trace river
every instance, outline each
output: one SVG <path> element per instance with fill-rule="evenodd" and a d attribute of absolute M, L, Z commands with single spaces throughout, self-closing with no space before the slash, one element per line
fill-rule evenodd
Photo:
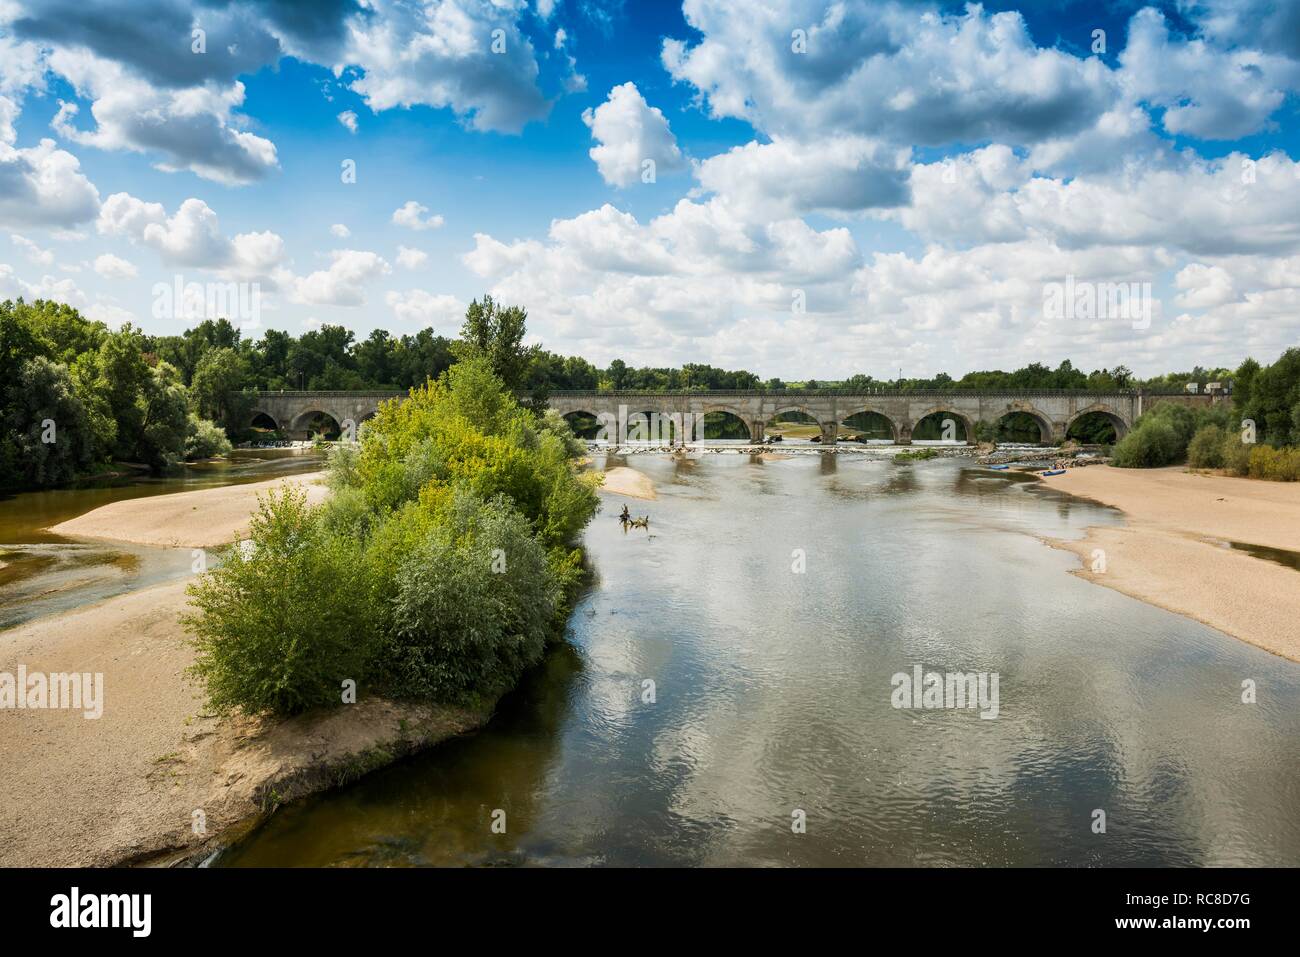
<path fill-rule="evenodd" d="M 1300 667 L 1185 619 L 1070 575 L 1078 559 L 1041 543 L 1040 536 L 1076 538 L 1086 526 L 1120 521 L 1115 511 L 1073 499 L 1023 476 L 986 470 L 956 459 L 906 463 L 844 455 L 597 456 L 595 466 L 632 465 L 655 480 L 658 500 L 631 503 L 633 514 L 650 514 L 650 530 L 625 532 L 614 518 L 622 501 L 609 496 L 585 537 L 598 578 L 574 610 L 568 640 L 507 699 L 488 728 L 286 809 L 218 858 L 219 865 L 1295 865 L 1300 855 Z M 892 676 L 918 667 L 941 672 L 982 672 L 999 676 L 998 715 L 986 720 L 975 710 L 894 708 Z M 1258 703 L 1241 703 L 1246 679 L 1258 688 Z"/>
<path fill-rule="evenodd" d="M 115 501 L 261 480 L 318 470 L 325 458 L 317 451 L 293 449 L 237 450 L 225 458 L 187 465 L 168 475 L 133 474 L 84 483 L 75 487 L 0 497 L 0 629 L 12 627 L 38 616 L 56 613 L 189 574 L 194 560 L 190 549 L 170 549 L 72 538 L 49 532 L 48 528 Z"/>

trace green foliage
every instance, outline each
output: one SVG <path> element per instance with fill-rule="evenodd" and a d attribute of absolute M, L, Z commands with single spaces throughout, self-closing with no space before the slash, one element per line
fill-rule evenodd
<path fill-rule="evenodd" d="M 67 367 L 42 356 L 26 359 L 4 392 L 3 450 L 0 455 L 8 465 L 8 484 L 15 486 L 46 486 L 70 481 L 94 464 L 96 453 L 93 437 L 87 427 L 87 412 L 76 391 Z"/>
<path fill-rule="evenodd" d="M 1226 405 L 1193 408 L 1176 402 L 1169 401 L 1158 404 L 1139 418 L 1133 430 L 1116 444 L 1113 453 L 1113 462 L 1117 467 L 1132 468 L 1160 467 L 1180 461 L 1187 455 L 1192 438 L 1202 426 L 1212 424 L 1222 429 L 1228 424 L 1230 413 Z"/>
<path fill-rule="evenodd" d="M 1288 447 L 1280 448 L 1257 444 L 1250 448 L 1248 464 L 1248 473 L 1251 478 L 1290 482 L 1300 480 L 1300 447 Z"/>
<path fill-rule="evenodd" d="M 514 399 L 484 356 L 474 354 L 402 400 L 384 403 L 362 431 L 359 445 L 338 445 L 329 455 L 330 500 L 312 511 L 294 496 L 267 502 L 252 530 L 253 552 L 234 555 L 194 589 L 198 610 L 192 621 L 204 652 L 196 669 L 217 706 L 288 713 L 337 699 L 338 681 L 350 676 L 388 694 L 436 701 L 482 703 L 512 686 L 561 630 L 583 566 L 577 537 L 596 509 L 595 478 L 577 475 L 572 461 L 585 451 L 558 416 L 537 418 Z M 293 619 L 278 639 L 271 625 L 283 616 Z"/>
<path fill-rule="evenodd" d="M 199 413 L 223 427 L 228 435 L 235 436 L 245 431 L 255 399 L 254 391 L 246 387 L 249 374 L 246 361 L 233 348 L 222 347 L 208 350 L 198 362 L 192 377 L 190 389 Z"/>
<path fill-rule="evenodd" d="M 461 332 L 461 341 L 456 344 L 455 351 L 459 359 L 479 358 L 486 359 L 489 367 L 511 393 L 519 393 L 524 387 L 529 368 L 538 351 L 537 347 L 524 347 L 527 312 L 519 306 L 501 306 L 488 294 L 481 301 L 476 299 L 468 306 Z"/>
<path fill-rule="evenodd" d="M 1241 417 L 1252 420 L 1256 425 L 1258 441 L 1279 445 L 1300 445 L 1300 348 L 1288 349 L 1273 365 L 1249 369 L 1244 362 L 1241 370 L 1247 373 L 1245 387 L 1234 386 L 1234 401 Z"/>
<path fill-rule="evenodd" d="M 1189 467 L 1200 469 L 1213 469 L 1222 468 L 1224 463 L 1223 447 L 1226 433 L 1217 425 L 1209 424 L 1198 429 L 1188 446 L 1187 455 Z"/>
<path fill-rule="evenodd" d="M 380 657 L 386 685 L 394 694 L 443 701 L 470 701 L 495 696 L 513 685 L 524 669 L 539 661 L 562 603 L 563 589 L 549 566 L 545 550 L 531 534 L 528 522 L 502 496 L 488 502 L 463 489 L 457 491 L 423 541 L 402 563 L 396 577 L 393 604 L 394 630 L 382 640 Z"/>
<path fill-rule="evenodd" d="M 1246 476 L 1249 472 L 1251 445 L 1244 442 L 1239 434 L 1230 431 L 1225 433 L 1221 446 L 1220 456 L 1223 468 L 1230 473 L 1240 476 Z"/>
<path fill-rule="evenodd" d="M 939 455 L 938 451 L 932 448 L 924 448 L 920 449 L 913 449 L 898 453 L 894 457 L 894 461 L 913 461 L 933 459 Z"/>
<path fill-rule="evenodd" d="M 331 533 L 306 504 L 304 492 L 291 488 L 262 500 L 250 526 L 252 549 L 233 548 L 219 566 L 188 588 L 195 612 L 182 619 L 192 632 L 197 656 L 190 672 L 203 682 L 210 706 L 219 713 L 238 710 L 286 715 L 341 701 L 342 682 L 350 679 L 362 684 L 375 647 L 373 592 L 359 541 Z"/>
<path fill-rule="evenodd" d="M 1116 444 L 1113 453 L 1113 465 L 1123 468 L 1143 468 L 1158 467 L 1170 464 L 1180 458 L 1181 450 L 1178 431 L 1168 421 L 1161 419 L 1152 419 L 1138 425 Z"/>
<path fill-rule="evenodd" d="M 366 426 L 356 467 L 357 481 L 376 511 L 391 510 L 417 498 L 425 499 L 442 494 L 452 485 L 463 485 L 485 500 L 505 494 L 532 525 L 548 549 L 571 545 L 597 505 L 593 482 L 575 476 L 569 461 L 580 452 L 568 437 L 548 427 L 538 428 L 532 414 L 518 405 L 492 373 L 485 357 L 474 357 L 457 364 L 441 380 L 412 391 L 408 401 L 384 404 Z"/>
<path fill-rule="evenodd" d="M 185 460 L 190 461 L 211 458 L 231 452 L 231 444 L 223 430 L 214 423 L 202 418 L 192 412 L 188 414 L 184 454 Z"/>

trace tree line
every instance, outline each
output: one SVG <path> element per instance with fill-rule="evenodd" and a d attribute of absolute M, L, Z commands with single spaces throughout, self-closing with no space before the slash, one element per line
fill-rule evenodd
<path fill-rule="evenodd" d="M 0 302 L 0 489 L 46 487 L 95 473 L 114 461 L 138 463 L 156 470 L 223 452 L 229 443 L 247 439 L 257 390 L 409 390 L 438 378 L 469 350 L 485 358 L 506 387 L 537 409 L 551 392 L 563 390 L 744 390 L 841 388 L 855 391 L 1180 389 L 1189 382 L 1233 381 L 1235 402 L 1271 436 L 1293 429 L 1295 376 L 1290 352 L 1271 367 L 1249 360 L 1236 370 L 1202 368 L 1141 380 L 1124 366 L 1085 372 L 1066 360 L 1054 368 L 1036 362 L 1010 372 L 995 370 L 888 381 L 861 374 L 840 380 L 785 381 L 693 362 L 677 367 L 634 367 L 617 358 L 602 369 L 585 359 L 525 344 L 527 311 L 486 296 L 469 304 L 459 338 L 438 335 L 430 328 L 397 336 L 379 328 L 360 341 L 345 327 L 327 324 L 296 336 L 272 328 L 253 338 L 225 319 L 206 320 L 177 335 L 150 335 L 128 324 L 115 332 L 66 305 L 42 300 Z"/>

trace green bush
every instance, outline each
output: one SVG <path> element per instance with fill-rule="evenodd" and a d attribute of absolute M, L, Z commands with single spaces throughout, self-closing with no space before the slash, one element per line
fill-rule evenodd
<path fill-rule="evenodd" d="M 1215 425 L 1221 429 L 1228 426 L 1230 411 L 1226 404 L 1205 409 L 1188 407 L 1174 402 L 1161 402 L 1138 419 L 1133 430 L 1114 446 L 1113 461 L 1116 466 L 1130 468 L 1158 467 L 1175 463 L 1187 456 L 1190 444 L 1196 433 L 1205 425 Z"/>
<path fill-rule="evenodd" d="M 218 566 L 188 589 L 195 612 L 182 619 L 192 632 L 197 658 L 190 671 L 204 683 L 210 707 L 219 713 L 238 710 L 289 715 L 318 706 L 340 703 L 344 680 L 364 681 L 374 646 L 373 594 L 359 541 L 327 533 L 299 489 L 290 488 L 261 500 L 251 524 L 251 549 L 233 548 Z"/>
<path fill-rule="evenodd" d="M 231 451 L 231 445 L 224 430 L 211 421 L 201 418 L 191 411 L 188 417 L 184 454 L 186 460 L 191 461 L 227 454 Z"/>
<path fill-rule="evenodd" d="M 1216 425 L 1210 424 L 1202 427 L 1196 432 L 1189 444 L 1187 453 L 1188 463 L 1191 467 L 1201 469 L 1216 469 L 1224 466 L 1223 447 L 1225 436 L 1223 430 Z"/>
<path fill-rule="evenodd" d="M 1168 465 L 1181 457 L 1183 450 L 1180 446 L 1178 433 L 1172 425 L 1160 419 L 1143 421 L 1115 445 L 1113 456 L 1113 465 L 1123 468 L 1147 468 Z"/>
<path fill-rule="evenodd" d="M 895 454 L 894 461 L 905 461 L 928 460 L 936 457 L 940 454 L 933 448 L 924 448 L 905 451 Z"/>
<path fill-rule="evenodd" d="M 473 702 L 494 697 L 515 684 L 525 668 L 539 662 L 560 610 L 564 591 L 548 564 L 546 552 L 532 536 L 527 521 L 502 497 L 486 502 L 461 489 L 446 508 L 446 521 L 433 527 L 418 548 L 405 559 L 398 572 L 393 606 L 394 630 L 381 641 L 380 663 L 386 685 L 394 694 L 442 701 Z"/>
<path fill-rule="evenodd" d="M 1248 475 L 1253 478 L 1275 481 L 1300 481 L 1300 447 L 1277 448 L 1263 444 L 1252 446 L 1249 455 Z"/>
<path fill-rule="evenodd" d="M 584 450 L 560 419 L 538 417 L 518 404 L 482 358 L 470 358 L 400 402 L 386 402 L 362 432 L 359 445 L 337 444 L 329 454 L 330 499 L 312 510 L 299 492 L 264 501 L 252 528 L 250 553 L 237 551 L 191 589 L 196 613 L 187 619 L 200 653 L 192 672 L 205 682 L 214 709 L 287 714 L 338 702 L 343 679 L 352 678 L 384 694 L 444 702 L 484 704 L 515 684 L 524 669 L 540 660 L 549 638 L 562 633 L 570 598 L 584 571 L 577 537 L 596 510 L 595 476 L 578 475 L 572 460 Z"/>
<path fill-rule="evenodd" d="M 1243 477 L 1249 473 L 1250 453 L 1252 446 L 1242 441 L 1240 435 L 1234 432 L 1226 432 L 1223 438 L 1221 446 L 1221 455 L 1222 467 L 1230 473 Z"/>

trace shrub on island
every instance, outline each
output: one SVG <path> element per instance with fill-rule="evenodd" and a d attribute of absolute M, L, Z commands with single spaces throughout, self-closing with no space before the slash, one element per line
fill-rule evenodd
<path fill-rule="evenodd" d="M 376 693 L 443 703 L 486 703 L 515 684 L 524 670 L 539 661 L 548 641 L 561 635 L 583 568 L 578 536 L 597 508 L 596 476 L 578 474 L 573 463 L 583 448 L 559 416 L 539 417 L 516 401 L 482 358 L 467 358 L 405 399 L 386 402 L 362 430 L 359 446 L 338 448 L 330 457 L 331 498 L 319 508 L 307 508 L 299 493 L 287 492 L 263 501 L 252 531 L 252 547 L 232 554 L 190 589 L 198 612 L 188 619 L 199 654 L 195 667 L 216 709 L 288 714 L 341 701 L 342 682 L 350 679 Z"/>

